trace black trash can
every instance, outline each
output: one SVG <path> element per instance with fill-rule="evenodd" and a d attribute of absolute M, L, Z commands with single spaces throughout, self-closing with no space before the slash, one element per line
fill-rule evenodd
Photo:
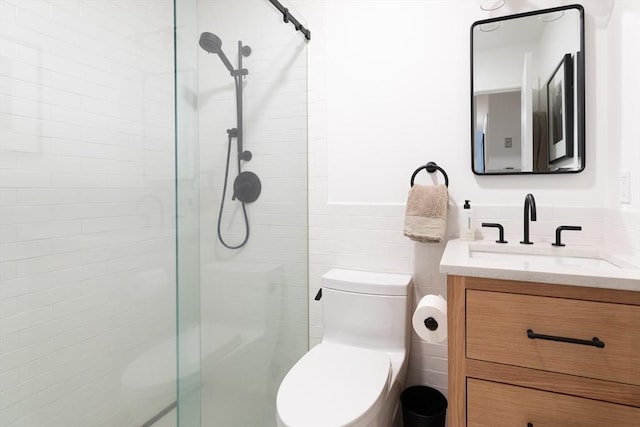
<path fill-rule="evenodd" d="M 402 393 L 400 397 L 402 406 L 403 422 L 403 427 L 444 427 L 446 418 L 447 401 L 444 395 L 436 389 L 425 386 L 414 386 L 406 388 Z"/>

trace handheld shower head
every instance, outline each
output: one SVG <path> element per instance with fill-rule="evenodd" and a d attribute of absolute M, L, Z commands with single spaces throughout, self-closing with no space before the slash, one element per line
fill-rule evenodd
<path fill-rule="evenodd" d="M 221 50 L 222 42 L 220 38 L 216 35 L 212 33 L 208 32 L 203 32 L 200 37 L 199 44 L 203 49 L 209 53 L 214 53 L 218 54 Z"/>
<path fill-rule="evenodd" d="M 226 67 L 233 76 L 234 71 L 235 71 L 232 65 L 222 50 L 222 42 L 220 38 L 216 35 L 212 33 L 208 32 L 203 32 L 200 37 L 199 42 L 200 47 L 204 50 L 209 53 L 213 53 L 218 55 Z"/>

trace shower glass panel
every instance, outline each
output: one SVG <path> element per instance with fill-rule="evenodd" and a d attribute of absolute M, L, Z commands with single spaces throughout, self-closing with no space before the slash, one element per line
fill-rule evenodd
<path fill-rule="evenodd" d="M 138 427 L 146 425 L 176 401 L 176 326 L 174 94 L 173 3 L 169 1 L 35 0 L 0 0 L 0 424 L 4 427 L 43 426 L 52 427 L 99 426 Z"/>
<path fill-rule="evenodd" d="M 197 17 L 197 25 L 177 24 L 178 50 L 190 37 L 189 53 L 178 52 L 177 70 L 193 70 L 191 49 L 197 49 L 197 82 L 177 96 L 177 128 L 189 133 L 189 126 L 197 126 L 195 136 L 178 140 L 177 153 L 197 154 L 198 175 L 188 182 L 199 191 L 199 200 L 188 199 L 189 206 L 199 206 L 199 257 L 189 262 L 200 264 L 200 372 L 201 426 L 266 427 L 276 425 L 275 398 L 279 384 L 288 370 L 308 348 L 307 161 L 307 86 L 306 39 L 283 21 L 282 16 L 267 0 L 204 1 L 200 0 L 194 13 L 192 1 L 176 1 L 176 16 Z M 180 390 L 178 410 L 181 414 L 183 394 Z M 181 123 L 181 113 L 191 125 Z M 285 3 L 299 20 L 300 15 Z M 178 212 L 183 199 L 178 195 Z M 197 107 L 197 119 L 191 114 Z M 180 422 L 184 426 L 196 425 Z"/>
<path fill-rule="evenodd" d="M 201 338 L 200 319 L 200 232 L 198 136 L 198 115 L 196 94 L 198 90 L 198 49 L 193 40 L 197 40 L 197 0 L 175 0 L 175 89 L 176 137 L 175 141 L 176 163 L 176 193 L 177 297 L 177 372 L 178 376 L 177 389 L 177 411 L 158 421 L 162 423 L 156 427 L 175 427 L 176 418 L 178 426 L 191 427 L 201 427 L 200 358 Z"/>

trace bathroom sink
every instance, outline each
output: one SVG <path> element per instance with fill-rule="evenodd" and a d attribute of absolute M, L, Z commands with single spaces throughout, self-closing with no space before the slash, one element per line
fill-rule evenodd
<path fill-rule="evenodd" d="M 514 252 L 502 252 L 473 249 L 470 245 L 469 252 L 469 256 L 474 259 L 493 260 L 502 262 L 536 264 L 552 264 L 556 266 L 577 267 L 581 267 L 603 269 L 619 269 L 619 267 L 597 256 L 570 256 L 559 254 L 522 253 Z"/>
<path fill-rule="evenodd" d="M 571 285 L 640 291 L 640 268 L 638 264 L 620 255 L 607 252 L 595 245 L 587 244 L 574 244 L 563 247 L 552 246 L 550 242 L 537 242 L 531 245 L 524 245 L 515 240 L 505 244 L 499 244 L 492 240 L 484 240 L 468 242 L 459 240 L 449 240 L 440 262 L 440 272 L 450 275 Z"/>
<path fill-rule="evenodd" d="M 523 245 L 516 242 L 507 244 L 497 244 L 486 241 L 469 242 L 468 249 L 468 258 L 474 262 L 482 262 L 509 267 L 531 269 L 535 270 L 544 269 L 563 270 L 570 269 L 578 272 L 583 270 L 607 272 L 621 271 L 630 268 L 635 268 L 622 260 L 608 256 L 592 246 L 555 247 L 550 244 Z"/>

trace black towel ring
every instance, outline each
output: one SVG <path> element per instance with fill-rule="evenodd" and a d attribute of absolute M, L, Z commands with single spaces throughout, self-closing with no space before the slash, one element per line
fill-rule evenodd
<path fill-rule="evenodd" d="M 411 185 L 413 188 L 414 182 L 414 180 L 416 176 L 421 170 L 426 169 L 428 173 L 432 173 L 437 170 L 441 172 L 444 177 L 445 181 L 445 184 L 448 188 L 449 182 L 448 177 L 445 171 L 439 166 L 434 162 L 429 162 L 425 165 L 420 167 L 414 171 L 411 177 Z"/>

